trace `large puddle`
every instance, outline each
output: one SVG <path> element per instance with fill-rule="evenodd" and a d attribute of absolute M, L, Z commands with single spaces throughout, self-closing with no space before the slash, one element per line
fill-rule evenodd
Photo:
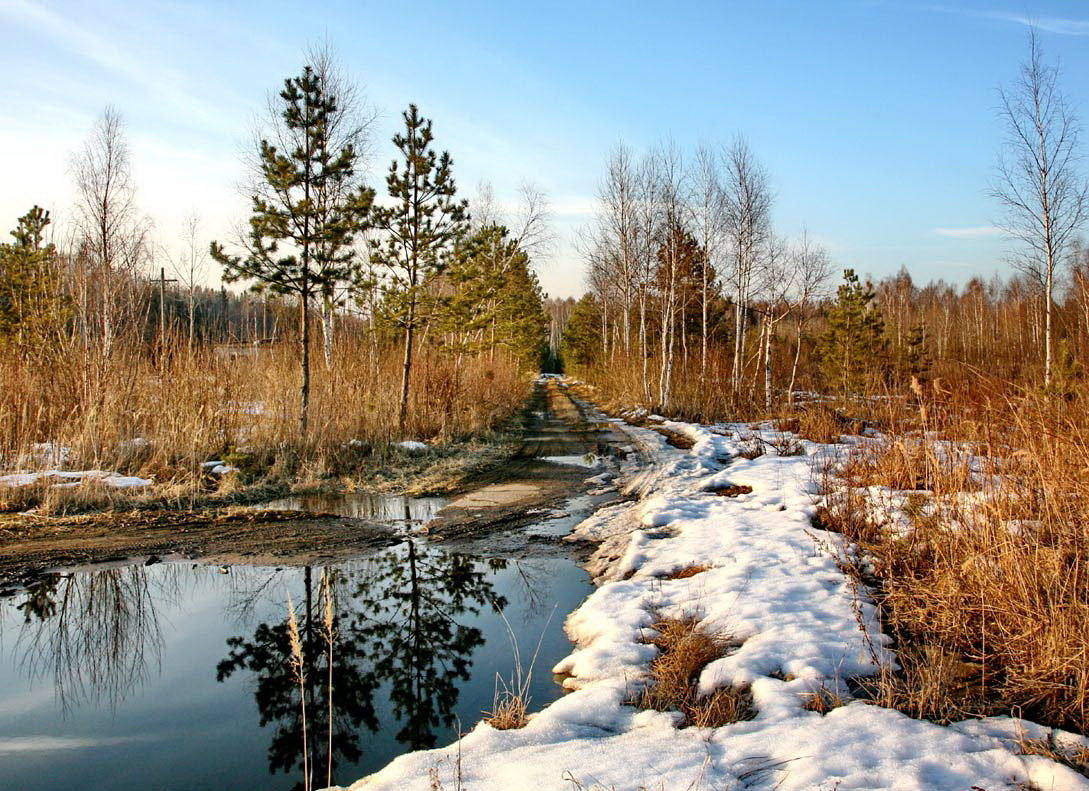
<path fill-rule="evenodd" d="M 492 707 L 497 675 L 511 677 L 515 640 L 524 665 L 538 652 L 529 689 L 534 711 L 563 694 L 549 669 L 571 650 L 561 628 L 564 619 L 592 590 L 586 573 L 567 557 L 510 560 L 466 555 L 421 542 L 405 542 L 364 559 L 321 568 L 221 567 L 188 563 L 116 566 L 45 577 L 31 589 L 0 601 L 0 787 L 14 791 L 33 788 L 278 789 L 302 788 L 304 757 L 319 789 L 325 785 L 332 742 L 332 782 L 347 783 L 379 768 L 400 753 L 452 742 Z M 410 513 L 404 505 L 391 519 L 427 519 L 426 509 Z M 303 740 L 301 690 L 305 690 L 306 750 Z M 295 608 L 295 640 L 287 601 Z"/>

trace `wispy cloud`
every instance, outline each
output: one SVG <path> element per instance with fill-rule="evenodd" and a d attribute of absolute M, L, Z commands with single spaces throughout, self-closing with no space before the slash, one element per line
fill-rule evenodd
<path fill-rule="evenodd" d="M 947 228 L 937 228 L 933 229 L 933 233 L 939 236 L 950 238 L 969 239 L 992 237 L 1003 235 L 1004 231 L 1000 228 L 993 226 L 977 226 L 975 227 Z"/>
<path fill-rule="evenodd" d="M 1062 17 L 1038 17 L 995 9 L 976 9 L 945 5 L 927 5 L 926 9 L 940 12 L 983 19 L 988 19 L 1015 24 L 1034 27 L 1040 30 L 1061 35 L 1082 36 L 1089 36 L 1089 19 Z"/>
<path fill-rule="evenodd" d="M 180 116 L 190 119 L 196 118 L 210 128 L 217 128 L 222 122 L 223 109 L 196 96 L 186 87 L 186 75 L 179 69 L 155 66 L 145 58 L 136 57 L 126 46 L 96 33 L 87 25 L 61 15 L 40 4 L 19 0 L 0 0 L 0 18 L 6 16 L 12 22 L 52 40 L 72 54 L 162 99 L 165 105 L 176 110 Z"/>

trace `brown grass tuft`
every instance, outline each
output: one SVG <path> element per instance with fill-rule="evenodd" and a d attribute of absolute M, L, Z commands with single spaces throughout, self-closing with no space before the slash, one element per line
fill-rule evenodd
<path fill-rule="evenodd" d="M 682 568 L 665 575 L 664 579 L 668 579 L 673 580 L 691 578 L 710 569 L 711 566 L 704 564 L 694 564 Z"/>
<path fill-rule="evenodd" d="M 822 715 L 826 714 L 836 708 L 844 706 L 848 701 L 837 688 L 828 686 L 823 681 L 820 686 L 806 695 L 803 707 L 807 710 L 816 712 Z"/>
<path fill-rule="evenodd" d="M 692 616 L 683 618 L 662 618 L 653 625 L 656 635 L 647 641 L 659 648 L 660 654 L 651 664 L 649 684 L 632 702 L 641 708 L 663 711 L 676 710 L 685 715 L 681 726 L 714 727 L 751 718 L 756 714 L 749 688 L 722 688 L 707 696 L 698 695 L 698 681 L 701 671 L 711 662 L 728 654 L 737 645 L 723 636 L 710 634 L 698 627 L 698 620 Z"/>
<path fill-rule="evenodd" d="M 1057 742 L 1055 734 L 1051 733 L 1048 737 L 1033 739 L 1023 737 L 1018 740 L 1018 747 L 1022 755 L 1039 755 L 1064 765 L 1084 776 L 1089 777 L 1089 747 L 1081 745 L 1062 745 Z"/>
<path fill-rule="evenodd" d="M 485 713 L 484 721 L 497 730 L 506 730 L 522 728 L 528 721 L 528 698 L 515 691 L 504 689 L 497 694 L 492 710 Z"/>

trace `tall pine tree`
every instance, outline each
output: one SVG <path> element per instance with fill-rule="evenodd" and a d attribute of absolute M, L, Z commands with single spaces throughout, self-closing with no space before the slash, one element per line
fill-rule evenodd
<path fill-rule="evenodd" d="M 863 284 L 852 269 L 845 269 L 844 281 L 838 289 L 836 301 L 826 309 L 827 330 L 821 339 L 820 351 L 827 381 L 846 398 L 861 390 L 867 382 L 875 381 L 883 376 L 887 367 L 887 345 L 882 317 L 874 304 L 874 290 L 869 282 Z"/>
<path fill-rule="evenodd" d="M 67 300 L 62 292 L 56 250 L 53 244 L 44 242 L 45 230 L 50 223 L 49 212 L 35 205 L 27 214 L 19 218 L 17 227 L 11 234 L 15 243 L 0 245 L 0 341 L 15 343 L 23 353 L 42 350 L 49 342 L 51 335 L 61 327 L 67 316 Z"/>
<path fill-rule="evenodd" d="M 438 156 L 431 146 L 433 141 L 432 122 L 420 115 L 414 103 L 403 113 L 405 131 L 394 136 L 393 141 L 401 153 L 401 159 L 392 161 L 387 178 L 387 187 L 392 205 L 375 207 L 374 226 L 383 232 L 384 240 L 372 254 L 372 260 L 388 273 L 383 303 L 386 316 L 403 332 L 404 346 L 398 424 L 398 431 L 404 431 L 408 410 L 414 346 L 416 334 L 426 317 L 421 309 L 428 280 L 445 269 L 456 241 L 465 233 L 467 222 L 467 202 L 455 200 L 456 187 L 452 174 L 452 159 L 447 151 Z"/>
<path fill-rule="evenodd" d="M 249 235 L 240 242 L 245 255 L 229 255 L 220 242 L 211 243 L 211 256 L 224 267 L 224 280 L 231 282 L 248 278 L 256 281 L 254 289 L 296 296 L 299 308 L 300 406 L 300 433 L 305 436 L 308 422 L 310 379 L 310 348 L 309 315 L 311 300 L 351 276 L 354 268 L 353 239 L 364 227 L 374 199 L 374 191 L 364 185 L 358 166 L 361 154 L 351 142 L 339 146 L 331 134 L 340 106 L 309 65 L 300 76 L 287 79 L 279 96 L 280 113 L 271 119 L 271 129 L 259 142 Z"/>

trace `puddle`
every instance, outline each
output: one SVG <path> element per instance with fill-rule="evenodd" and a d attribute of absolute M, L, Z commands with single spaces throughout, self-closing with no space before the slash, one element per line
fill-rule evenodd
<path fill-rule="evenodd" d="M 433 519 L 440 509 L 450 502 L 446 497 L 413 497 L 362 492 L 355 493 L 313 494 L 291 496 L 259 504 L 252 507 L 261 510 L 286 510 L 309 511 L 390 523 L 425 523 Z"/>
<path fill-rule="evenodd" d="M 542 642 L 531 685 L 532 711 L 562 695 L 549 670 L 571 650 L 562 630 L 563 619 L 592 591 L 587 574 L 568 558 L 546 557 L 518 561 L 452 552 L 434 545 L 407 541 L 360 560 L 319 568 L 219 567 L 187 563 L 117 566 L 44 577 L 32 588 L 0 601 L 0 786 L 7 788 L 289 789 L 301 786 L 303 756 L 299 684 L 292 674 L 287 598 L 294 602 L 304 660 L 310 762 L 323 787 L 327 762 L 329 649 L 324 633 L 324 589 L 333 591 L 333 782 L 348 783 L 381 767 L 402 752 L 453 742 L 460 724 L 467 732 L 491 705 L 497 672 L 508 678 L 514 669 L 508 623 L 525 658 Z"/>

